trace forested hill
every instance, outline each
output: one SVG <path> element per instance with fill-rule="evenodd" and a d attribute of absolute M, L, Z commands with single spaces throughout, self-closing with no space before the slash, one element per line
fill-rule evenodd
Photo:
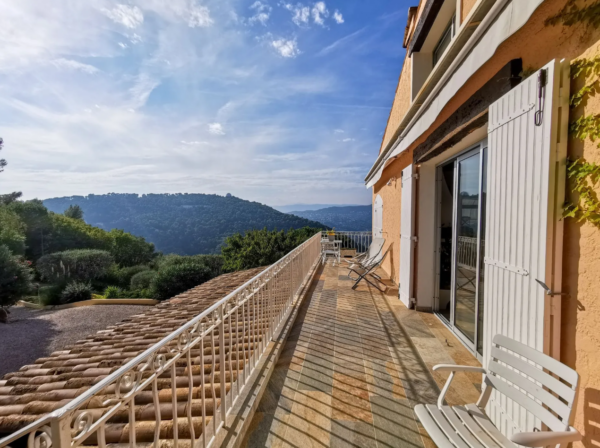
<path fill-rule="evenodd" d="M 151 194 L 138 196 L 137 194 L 108 194 L 45 199 L 44 204 L 48 209 L 57 213 L 62 213 L 71 205 L 77 204 L 83 209 L 85 221 L 89 224 L 108 230 L 115 228 L 122 229 L 155 244 L 156 248 L 164 253 L 175 253 L 185 255 L 219 252 L 225 238 L 236 233 L 255 229 L 284 230 L 295 229 L 307 226 L 323 228 L 322 224 L 296 216 L 279 212 L 268 206 L 255 202 L 246 201 L 229 195 L 225 197 L 216 195 L 194 194 Z"/>
<path fill-rule="evenodd" d="M 307 219 L 314 220 L 341 231 L 368 231 L 372 229 L 372 209 L 370 205 L 362 206 L 339 206 L 326 208 L 317 210 L 299 211 L 292 211 L 291 214 Z"/>

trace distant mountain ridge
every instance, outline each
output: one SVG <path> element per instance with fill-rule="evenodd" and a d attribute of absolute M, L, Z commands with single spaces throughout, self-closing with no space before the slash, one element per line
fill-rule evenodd
<path fill-rule="evenodd" d="M 342 207 L 355 206 L 358 204 L 293 204 L 289 205 L 273 206 L 271 207 L 283 213 L 289 213 L 309 211 L 315 211 L 323 209 L 337 207 Z"/>
<path fill-rule="evenodd" d="M 299 217 L 320 222 L 329 227 L 333 227 L 340 231 L 368 231 L 372 229 L 372 207 L 369 205 L 361 206 L 338 206 L 326 208 L 318 210 L 298 211 L 293 211 L 289 213 Z"/>
<path fill-rule="evenodd" d="M 322 224 L 298 216 L 282 213 L 268 206 L 255 202 L 248 201 L 232 196 L 224 196 L 200 194 L 149 194 L 145 195 L 112 193 L 105 195 L 95 195 L 54 198 L 44 200 L 44 205 L 53 212 L 62 213 L 71 205 L 77 204 L 83 209 L 85 221 L 89 224 L 108 230 L 115 228 L 122 229 L 155 244 L 157 250 L 167 253 L 176 253 L 184 255 L 219 252 L 222 244 L 227 236 L 255 229 L 284 230 L 301 228 L 305 226 L 323 228 Z"/>

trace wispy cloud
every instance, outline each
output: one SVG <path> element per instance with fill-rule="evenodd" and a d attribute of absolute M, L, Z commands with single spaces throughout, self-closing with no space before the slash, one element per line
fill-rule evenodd
<path fill-rule="evenodd" d="M 314 22 L 319 25 L 323 26 L 327 17 L 329 17 L 329 12 L 326 6 L 325 2 L 320 1 L 314 4 L 311 11 Z"/>
<path fill-rule="evenodd" d="M 333 15 L 333 18 L 337 24 L 341 24 L 344 23 L 344 19 L 342 14 L 337 10 L 336 9 Z"/>
<path fill-rule="evenodd" d="M 119 4 L 110 9 L 106 8 L 102 8 L 102 12 L 110 19 L 114 22 L 132 29 L 138 27 L 143 23 L 144 19 L 142 11 L 136 6 L 130 6 L 122 4 Z"/>
<path fill-rule="evenodd" d="M 316 54 L 319 56 L 325 55 L 330 53 L 335 50 L 342 47 L 350 42 L 364 32 L 365 28 L 363 28 L 337 40 L 331 44 L 325 47 L 320 51 Z"/>
<path fill-rule="evenodd" d="M 50 61 L 51 65 L 59 69 L 68 70 L 73 70 L 78 71 L 89 74 L 96 74 L 99 70 L 95 67 L 91 65 L 82 63 L 72 60 L 60 58 Z"/>
<path fill-rule="evenodd" d="M 264 3 L 259 0 L 256 0 L 250 7 L 250 9 L 254 10 L 255 14 L 249 19 L 250 23 L 259 23 L 265 26 L 270 16 L 272 9 L 272 7 Z"/>
<path fill-rule="evenodd" d="M 296 25 L 301 26 L 309 24 L 310 14 L 310 8 L 300 3 L 294 5 L 290 3 L 284 3 L 281 5 L 288 10 L 292 12 L 292 20 Z"/>
<path fill-rule="evenodd" d="M 276 39 L 271 41 L 271 45 L 282 57 L 287 58 L 294 58 L 298 56 L 301 52 L 298 47 L 297 40 L 295 39 L 285 39 Z"/>
<path fill-rule="evenodd" d="M 210 123 L 208 126 L 209 132 L 214 135 L 224 135 L 226 134 L 221 123 Z"/>
<path fill-rule="evenodd" d="M 189 13 L 189 17 L 187 22 L 189 27 L 193 28 L 198 27 L 205 27 L 209 26 L 214 23 L 212 18 L 211 18 L 209 9 L 205 6 L 199 6 L 195 5 L 190 8 Z"/>
<path fill-rule="evenodd" d="M 180 143 L 184 145 L 190 146 L 194 146 L 207 145 L 210 143 L 206 141 L 188 141 L 182 140 Z"/>

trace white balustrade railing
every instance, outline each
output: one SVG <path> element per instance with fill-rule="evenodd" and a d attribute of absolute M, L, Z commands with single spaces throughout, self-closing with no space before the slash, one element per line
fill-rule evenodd
<path fill-rule="evenodd" d="M 207 447 L 213 440 L 262 357 L 266 355 L 267 345 L 279 332 L 320 259 L 321 234 L 317 234 L 271 266 L 142 353 L 72 401 L 0 441 L 0 448 L 13 444 L 23 446 L 25 439 L 27 448 L 72 448 L 82 445 L 92 445 L 105 448 L 108 443 L 119 443 L 134 447 L 138 443 L 158 448 L 164 440 L 174 447 Z M 152 419 L 139 422 L 141 403 L 149 406 Z M 174 421 L 165 428 L 162 424 L 162 417 Z M 177 376 L 177 369 L 184 372 L 187 377 Z M 115 421 L 126 424 L 112 425 Z"/>
<path fill-rule="evenodd" d="M 367 251 L 372 241 L 372 231 L 337 231 L 336 229 L 334 239 L 341 241 L 341 250 L 355 250 L 359 253 Z M 328 239 L 327 231 L 322 231 L 322 239 Z"/>
<path fill-rule="evenodd" d="M 469 269 L 476 270 L 477 266 L 477 237 L 470 237 L 458 236 L 457 241 L 457 264 L 461 267 Z M 482 239 L 482 254 L 484 249 L 484 242 Z"/>

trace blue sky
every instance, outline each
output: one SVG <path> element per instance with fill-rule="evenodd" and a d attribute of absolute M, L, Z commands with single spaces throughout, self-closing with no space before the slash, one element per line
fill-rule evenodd
<path fill-rule="evenodd" d="M 21 190 L 27 198 L 124 192 L 137 193 L 227 193 L 273 205 L 296 203 L 370 203 L 370 194 L 362 181 L 376 156 L 392 102 L 404 54 L 402 40 L 409 3 L 387 0 L 307 2 L 220 0 L 101 0 L 41 2 L 37 0 L 6 0 L 0 3 L 0 134 L 6 142 L 2 155 L 10 164 L 0 176 L 0 192 Z"/>

